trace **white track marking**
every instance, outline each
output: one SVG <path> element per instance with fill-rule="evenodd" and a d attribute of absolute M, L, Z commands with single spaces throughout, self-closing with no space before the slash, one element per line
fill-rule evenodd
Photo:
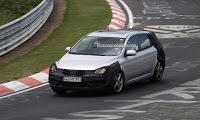
<path fill-rule="evenodd" d="M 119 29 L 123 29 L 125 25 L 126 21 L 126 16 L 124 12 L 121 8 L 116 1 L 112 0 L 107 0 L 107 1 L 109 4 L 111 8 L 112 12 L 112 20 L 109 26 L 108 25 L 108 29 L 115 29 L 113 30 Z M 119 25 L 121 26 L 118 26 Z"/>
<path fill-rule="evenodd" d="M 26 85 L 18 81 L 12 81 L 7 83 L 1 84 L 4 86 L 14 91 L 17 91 L 28 88 L 29 86 Z"/>
<path fill-rule="evenodd" d="M 183 86 L 200 86 L 200 77 L 199 79 L 192 81 L 187 82 L 183 84 L 180 85 Z"/>
<path fill-rule="evenodd" d="M 109 3 L 110 6 L 114 6 L 116 8 L 120 8 L 117 4 Z"/>
<path fill-rule="evenodd" d="M 115 13 L 119 15 L 120 16 L 124 16 L 125 18 L 125 14 L 121 12 L 115 11 L 117 10 L 112 10 L 113 14 Z"/>
<path fill-rule="evenodd" d="M 143 113 L 146 111 L 132 110 L 97 110 L 93 111 L 88 111 L 80 112 L 72 113 L 68 114 L 76 117 L 82 117 L 78 119 L 77 118 L 73 119 L 67 119 L 63 118 L 65 119 L 53 118 L 41 118 L 44 120 L 112 120 L 121 119 L 125 117 L 121 115 L 116 114 L 119 113 Z"/>
<path fill-rule="evenodd" d="M 118 20 L 114 19 L 112 19 L 111 22 L 113 22 L 123 26 L 126 24 Z"/>
<path fill-rule="evenodd" d="M 118 1 L 121 2 L 121 3 L 125 8 L 128 14 L 129 19 L 129 23 L 128 28 L 133 28 L 134 24 L 133 18 L 133 14 L 129 7 L 128 6 L 124 1 L 120 0 Z"/>
<path fill-rule="evenodd" d="M 111 9 L 117 10 L 122 12 L 124 11 L 120 9 L 115 7 L 111 6 Z"/>
<path fill-rule="evenodd" d="M 126 105 L 128 106 L 117 107 L 116 109 L 124 110 L 131 109 L 133 108 L 142 106 L 155 103 L 186 103 L 184 104 L 188 103 L 189 104 L 199 102 L 197 101 L 190 101 L 176 100 L 107 100 L 104 102 L 123 102 L 128 103 L 135 102 L 137 103 Z"/>
<path fill-rule="evenodd" d="M 145 28 L 145 30 L 152 31 L 156 33 L 158 33 L 167 34 L 171 32 L 160 29 L 149 28 Z"/>
<path fill-rule="evenodd" d="M 200 26 L 190 25 L 153 25 L 151 26 L 145 26 L 144 29 L 147 30 L 155 32 L 159 39 L 160 38 L 199 38 L 200 36 Z"/>
<path fill-rule="evenodd" d="M 181 62 L 176 62 L 173 64 L 169 66 L 166 66 L 166 70 L 176 71 L 180 72 L 184 72 L 188 70 L 196 67 L 199 66 L 200 62 L 200 61 L 179 61 Z M 169 46 L 168 48 L 170 48 Z"/>
<path fill-rule="evenodd" d="M 111 24 L 111 25 L 108 26 L 115 29 L 122 29 L 116 26 Z"/>
<path fill-rule="evenodd" d="M 124 11 L 118 8 L 111 6 L 112 11 L 113 10 L 117 10 L 121 12 L 125 12 Z"/>
<path fill-rule="evenodd" d="M 151 2 L 148 0 L 142 0 L 144 6 L 143 15 L 148 14 L 152 16 L 156 15 L 157 16 L 161 17 L 165 19 L 183 19 L 181 20 L 188 19 L 195 19 L 200 17 L 199 15 L 185 15 L 181 14 L 183 15 L 174 12 L 168 1 L 164 0 L 160 1 L 151 1 Z M 146 19 L 146 20 L 153 19 L 158 19 L 155 17 L 150 17 L 142 16 L 138 16 L 140 17 L 136 17 L 133 19 L 141 19 L 141 18 L 142 17 L 142 19 Z"/>
<path fill-rule="evenodd" d="M 48 74 L 42 72 L 35 74 L 28 77 L 31 77 L 37 80 L 42 82 L 43 83 L 47 82 L 48 80 Z"/>
<path fill-rule="evenodd" d="M 161 92 L 155 93 L 148 95 L 147 95 L 141 98 L 152 98 L 163 95 L 170 94 L 175 96 L 180 97 L 184 99 L 192 99 L 196 98 L 192 95 L 188 93 L 194 93 L 192 94 L 199 93 L 200 93 L 200 87 L 178 87 L 168 90 L 166 90 Z"/>
<path fill-rule="evenodd" d="M 42 87 L 49 84 L 50 83 L 46 83 L 33 87 L 27 89 L 17 92 L 7 95 L 0 97 L 0 99 L 2 99 L 16 95 L 29 91 L 34 89 Z"/>
<path fill-rule="evenodd" d="M 120 19 L 124 21 L 126 21 L 126 18 L 121 16 L 115 15 L 112 16 Z"/>

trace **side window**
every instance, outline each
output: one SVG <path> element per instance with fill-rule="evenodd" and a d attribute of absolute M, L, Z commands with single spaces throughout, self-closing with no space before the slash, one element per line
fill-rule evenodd
<path fill-rule="evenodd" d="M 126 50 L 134 50 L 138 51 L 139 49 L 136 36 L 132 36 L 132 38 L 131 36 L 127 43 Z"/>
<path fill-rule="evenodd" d="M 143 50 L 151 47 L 151 44 L 149 39 L 146 34 L 139 34 L 141 35 L 137 35 L 140 43 L 141 49 Z"/>

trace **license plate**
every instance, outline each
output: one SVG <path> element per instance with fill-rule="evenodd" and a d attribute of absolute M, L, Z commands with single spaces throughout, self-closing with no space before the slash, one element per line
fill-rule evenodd
<path fill-rule="evenodd" d="M 82 78 L 80 77 L 65 77 L 64 75 L 63 80 L 65 82 L 82 82 Z"/>

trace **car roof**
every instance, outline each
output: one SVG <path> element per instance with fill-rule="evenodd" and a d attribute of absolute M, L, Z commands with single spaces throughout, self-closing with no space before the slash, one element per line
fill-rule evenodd
<path fill-rule="evenodd" d="M 91 36 L 106 37 L 115 37 L 122 38 L 126 38 L 131 34 L 142 34 L 143 33 L 148 34 L 149 32 L 150 31 L 135 30 L 102 30 L 94 32 L 93 32 L 87 35 L 87 36 Z"/>

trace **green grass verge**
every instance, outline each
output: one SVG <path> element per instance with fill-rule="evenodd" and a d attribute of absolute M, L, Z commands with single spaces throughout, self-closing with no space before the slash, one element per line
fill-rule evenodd
<path fill-rule="evenodd" d="M 0 26 L 12 21 L 22 16 L 38 5 L 43 0 L 0 0 Z"/>
<path fill-rule="evenodd" d="M 107 0 L 66 0 L 67 4 L 67 9 L 64 15 L 64 19 L 63 24 L 58 27 L 49 37 L 48 39 L 44 41 L 39 45 L 37 46 L 28 53 L 26 55 L 18 57 L 11 61 L 7 63 L 0 65 L 0 83 L 6 82 L 28 76 L 41 71 L 49 67 L 56 60 L 60 58 L 66 53 L 65 48 L 68 46 L 73 46 L 80 38 L 89 33 L 93 31 L 104 29 L 106 29 L 110 22 L 111 18 L 111 13 L 110 8 L 106 1 Z"/>

